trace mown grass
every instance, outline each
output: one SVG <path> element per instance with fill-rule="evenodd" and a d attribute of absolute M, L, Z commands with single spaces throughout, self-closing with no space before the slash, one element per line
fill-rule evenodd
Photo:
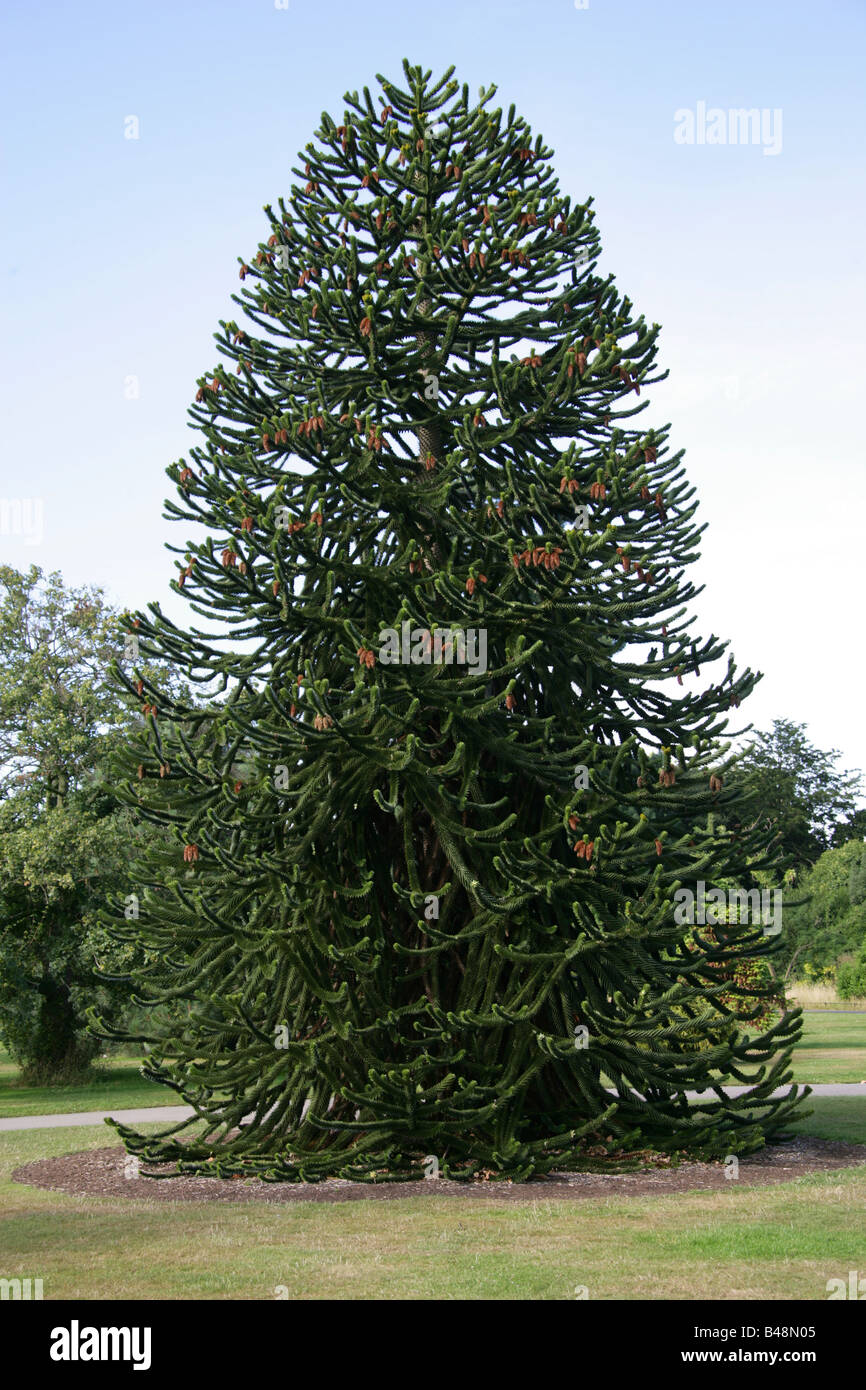
<path fill-rule="evenodd" d="M 99 1060 L 93 1077 L 80 1084 L 54 1087 L 25 1085 L 21 1084 L 19 1067 L 0 1048 L 0 1118 L 45 1114 L 169 1105 L 178 1102 L 172 1091 L 141 1078 L 138 1061 L 130 1056 L 116 1053 Z"/>
<path fill-rule="evenodd" d="M 803 1040 L 795 1052 L 794 1065 L 795 1080 L 805 1083 L 836 1082 L 866 1082 L 866 1012 L 847 1014 L 821 1013 L 804 1015 Z"/>
<path fill-rule="evenodd" d="M 866 1144 L 866 1087 L 863 1096 L 846 1097 L 808 1096 L 803 1107 L 814 1112 L 804 1119 L 790 1124 L 786 1132 L 811 1135 L 822 1139 L 843 1141 L 853 1143 Z"/>
<path fill-rule="evenodd" d="M 866 1013 L 820 1013 L 803 1014 L 803 1039 L 795 1050 L 792 1063 L 794 1081 L 800 1084 L 866 1082 Z"/>
<path fill-rule="evenodd" d="M 508 1201 L 427 1197 L 345 1203 L 255 1204 L 163 1203 L 67 1196 L 11 1183 L 11 1170 L 31 1159 L 114 1143 L 107 1127 L 84 1127 L 59 1131 L 15 1131 L 0 1135 L 0 1276 L 43 1278 L 45 1299 L 275 1299 L 283 1289 L 289 1299 L 542 1299 L 573 1300 L 584 1287 L 590 1299 L 826 1299 L 827 1281 L 866 1267 L 866 1240 L 862 1216 L 866 1195 L 866 1166 L 764 1187 L 737 1187 L 648 1198 Z M 866 1098 L 813 1100 L 815 1114 L 797 1127 L 806 1132 L 866 1141 Z"/>

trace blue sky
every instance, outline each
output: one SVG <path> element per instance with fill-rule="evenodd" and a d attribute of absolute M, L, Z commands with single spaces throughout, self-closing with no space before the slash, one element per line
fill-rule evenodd
<path fill-rule="evenodd" d="M 2 131 L 3 441 L 0 497 L 42 505 L 42 535 L 0 534 L 0 556 L 12 565 L 60 569 L 70 583 L 99 582 L 116 604 L 139 608 L 158 597 L 175 617 L 181 610 L 166 590 L 174 565 L 162 544 L 186 539 L 160 515 L 169 484 L 162 470 L 195 442 L 185 416 L 199 375 L 217 362 L 212 336 L 237 287 L 237 256 L 253 254 L 265 226 L 262 205 L 288 193 L 296 154 L 311 139 L 322 110 L 339 115 L 344 91 L 374 84 L 377 72 L 401 82 L 403 56 L 440 72 L 452 62 L 472 93 L 491 80 L 552 148 L 561 187 L 579 201 L 592 194 L 603 247 L 600 271 L 612 271 L 641 314 L 662 324 L 660 363 L 671 377 L 652 391 L 646 422 L 670 422 L 709 526 L 696 572 L 701 630 L 729 637 L 738 662 L 766 673 L 743 713 L 760 726 L 779 716 L 807 722 L 813 742 L 842 750 L 844 766 L 866 768 L 866 728 L 862 717 L 864 445 L 856 420 L 864 388 L 864 85 L 866 9 L 860 0 L 697 3 L 591 0 L 584 10 L 569 0 L 411 4 L 251 0 L 132 4 L 7 2 L 3 31 Z M 703 106 L 782 112 L 777 153 L 755 144 L 676 143 L 676 114 Z M 128 116 L 138 117 L 139 139 L 123 138 Z"/>

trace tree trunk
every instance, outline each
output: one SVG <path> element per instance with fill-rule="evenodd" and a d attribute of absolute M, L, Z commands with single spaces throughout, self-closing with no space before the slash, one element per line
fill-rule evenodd
<path fill-rule="evenodd" d="M 99 1049 L 99 1040 L 80 1034 L 81 1025 L 76 1013 L 68 985 L 46 970 L 38 986 L 40 1009 L 38 1022 L 28 1046 L 27 1055 L 22 1068 L 22 1076 L 25 1081 L 38 1084 L 55 1083 L 73 1079 L 85 1072 Z"/>

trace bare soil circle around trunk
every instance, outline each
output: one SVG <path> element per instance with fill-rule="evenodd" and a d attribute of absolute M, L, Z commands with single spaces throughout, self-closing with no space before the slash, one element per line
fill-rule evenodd
<path fill-rule="evenodd" d="M 16 1182 L 64 1194 L 152 1202 L 219 1201 L 238 1202 L 261 1201 L 276 1203 L 399 1199 L 419 1196 L 456 1197 L 504 1201 L 657 1196 L 690 1191 L 773 1184 L 815 1173 L 828 1172 L 866 1164 L 866 1145 L 799 1137 L 772 1144 L 757 1153 L 739 1158 L 737 1177 L 727 1176 L 733 1166 L 718 1162 L 663 1163 L 624 1173 L 585 1172 L 557 1173 L 522 1183 L 498 1180 L 467 1182 L 441 1180 L 366 1183 L 335 1178 L 315 1183 L 273 1183 L 251 1178 L 222 1179 L 182 1175 L 152 1180 L 142 1164 L 138 1178 L 128 1178 L 127 1154 L 123 1147 L 98 1148 L 31 1162 L 16 1169 L 11 1176 Z"/>

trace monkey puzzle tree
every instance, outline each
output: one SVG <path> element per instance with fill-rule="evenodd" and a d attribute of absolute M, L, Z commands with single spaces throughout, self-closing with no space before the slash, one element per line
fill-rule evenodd
<path fill-rule="evenodd" d="M 658 334 L 596 269 L 600 245 L 591 208 L 561 195 L 545 145 L 513 111 L 490 110 L 492 87 L 472 106 L 465 87 L 405 64 L 406 89 L 380 79 L 383 96 L 348 94 L 340 123 L 324 115 L 289 201 L 270 208 L 259 250 L 239 268 L 247 326 L 222 321 L 216 342 L 229 363 L 201 377 L 192 416 L 201 441 L 168 471 L 178 490 L 167 511 L 198 534 L 181 548 L 175 587 L 207 626 L 176 626 L 156 604 L 127 624 L 145 656 L 169 660 L 210 696 L 202 710 L 144 691 L 147 734 L 125 754 L 124 787 L 144 815 L 174 831 L 176 851 L 153 850 L 140 864 L 141 917 L 113 929 L 145 946 L 153 963 L 136 978 L 142 1002 L 188 1001 L 184 1022 L 151 1032 L 146 1072 L 193 1105 L 204 1136 L 175 1125 L 153 1139 L 118 1125 L 130 1152 L 189 1171 L 258 1174 L 274 1180 L 417 1178 L 434 1156 L 443 1175 L 517 1177 L 603 1162 L 645 1149 L 712 1154 L 753 1148 L 791 1115 L 797 1096 L 770 1097 L 787 1080 L 798 1014 L 746 1040 L 717 967 L 775 948 L 759 930 L 693 946 L 671 911 L 675 887 L 772 863 L 767 832 L 736 813 L 747 788 L 728 788 L 727 718 L 758 677 L 733 665 L 699 691 L 683 683 L 722 656 L 727 643 L 691 634 L 689 566 L 699 541 L 692 490 L 664 429 L 637 428 Z M 745 1060 L 760 1073 L 748 1095 L 731 1100 L 714 1083 Z M 457 634 L 446 658 L 438 645 L 441 631 Z M 716 1087 L 693 1109 L 686 1092 Z"/>

